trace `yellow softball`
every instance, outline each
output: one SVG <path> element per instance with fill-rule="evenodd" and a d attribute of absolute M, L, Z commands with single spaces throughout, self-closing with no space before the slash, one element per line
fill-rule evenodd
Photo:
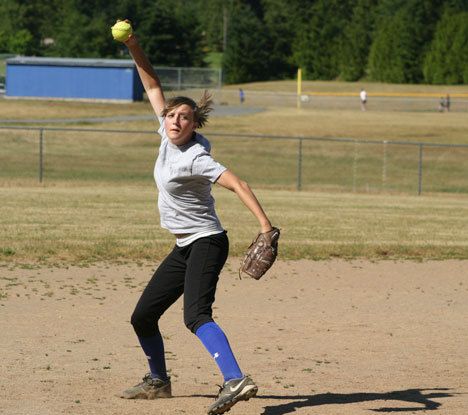
<path fill-rule="evenodd" d="M 125 42 L 130 36 L 133 32 L 131 25 L 128 22 L 124 21 L 117 21 L 111 29 L 113 38 L 118 41 L 123 42 Z"/>

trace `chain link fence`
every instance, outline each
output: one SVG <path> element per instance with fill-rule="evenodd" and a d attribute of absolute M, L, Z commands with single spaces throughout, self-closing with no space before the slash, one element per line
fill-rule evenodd
<path fill-rule="evenodd" d="M 343 138 L 293 137 L 219 133 L 212 131 L 209 136 L 213 146 L 213 156 L 255 187 L 282 189 L 338 191 L 342 192 L 397 193 L 421 194 L 427 192 L 468 193 L 468 145 L 458 145 L 408 142 L 359 140 Z M 11 127 L 0 127 L 0 185 L 65 182 L 88 183 L 120 183 L 138 184 L 153 181 L 152 173 L 159 145 L 159 136 L 153 131 L 105 130 L 70 128 Z"/>
<path fill-rule="evenodd" d="M 202 68 L 170 67 L 155 67 L 154 69 L 158 75 L 165 90 L 180 90 L 196 88 L 207 89 L 221 89 L 222 83 L 222 69 Z"/>

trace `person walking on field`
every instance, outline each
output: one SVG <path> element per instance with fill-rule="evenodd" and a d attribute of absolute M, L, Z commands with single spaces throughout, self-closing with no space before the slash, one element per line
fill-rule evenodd
<path fill-rule="evenodd" d="M 364 111 L 366 111 L 367 97 L 367 93 L 364 88 L 361 88 L 360 95 L 361 110 Z"/>
<path fill-rule="evenodd" d="M 131 321 L 142 348 L 148 360 L 150 372 L 144 377 L 142 382 L 122 392 L 119 396 L 128 399 L 143 399 L 168 398 L 172 396 L 171 380 L 167 373 L 164 352 L 164 342 L 158 326 L 158 321 L 165 311 L 183 294 L 184 298 L 184 322 L 187 328 L 197 336 L 216 362 L 225 381 L 215 401 L 208 409 L 208 415 L 223 414 L 239 401 L 248 400 L 256 395 L 259 387 L 240 369 L 224 331 L 213 321 L 212 312 L 218 278 L 228 256 L 228 237 L 215 211 L 211 188 L 215 183 L 234 192 L 258 220 L 262 233 L 272 231 L 271 223 L 248 184 L 211 157 L 209 141 L 196 131 L 205 125 L 212 107 L 211 97 L 206 91 L 198 103 L 187 97 L 178 96 L 166 100 L 158 77 L 134 34 L 124 41 L 131 54 L 152 107 L 160 123 L 159 133 L 162 138 L 154 171 L 155 180 L 159 191 L 158 202 L 162 226 L 174 235 L 175 246 L 155 272 L 142 294 L 131 317 Z"/>
<path fill-rule="evenodd" d="M 243 89 L 241 88 L 239 88 L 239 95 L 240 103 L 243 104 L 245 100 L 245 93 Z"/>
<path fill-rule="evenodd" d="M 439 106 L 438 108 L 439 112 L 444 112 L 446 104 L 444 97 L 440 97 L 439 102 Z"/>

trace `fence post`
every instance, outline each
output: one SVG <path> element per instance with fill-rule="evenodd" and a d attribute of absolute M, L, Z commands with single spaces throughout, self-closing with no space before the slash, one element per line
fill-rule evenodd
<path fill-rule="evenodd" d="M 356 192 L 357 171 L 357 167 L 358 151 L 357 149 L 358 143 L 355 139 L 354 143 L 354 147 L 353 164 L 352 171 L 353 169 L 353 185 L 352 183 L 353 188 L 353 192 Z"/>
<path fill-rule="evenodd" d="M 298 148 L 298 162 L 297 181 L 297 189 L 299 192 L 302 188 L 302 144 L 303 140 L 301 136 L 299 139 Z"/>
<path fill-rule="evenodd" d="M 43 128 L 40 128 L 39 133 L 39 182 L 42 183 L 43 179 L 43 130 L 44 132 Z"/>
<path fill-rule="evenodd" d="M 222 68 L 219 69 L 218 78 L 218 89 L 220 90 L 222 88 L 223 80 L 223 72 Z"/>
<path fill-rule="evenodd" d="M 382 188 L 385 192 L 386 187 L 387 173 L 387 145 L 388 141 L 384 139 L 383 144 L 383 157 L 382 176 Z"/>
<path fill-rule="evenodd" d="M 423 165 L 422 167 L 423 159 L 423 143 L 419 144 L 419 155 L 418 174 L 418 195 L 421 195 L 422 191 L 422 171 Z"/>

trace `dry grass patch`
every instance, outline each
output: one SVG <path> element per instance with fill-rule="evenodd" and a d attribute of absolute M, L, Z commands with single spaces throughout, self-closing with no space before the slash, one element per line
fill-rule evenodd
<path fill-rule="evenodd" d="M 439 259 L 444 258 L 468 258 L 468 206 L 466 197 L 444 197 L 374 196 L 355 194 L 333 194 L 317 192 L 302 192 L 258 190 L 257 193 L 274 223 L 282 229 L 281 258 L 320 258 L 343 257 Z M 156 194 L 152 186 L 122 186 L 70 187 L 58 184 L 54 187 L 0 188 L 0 195 L 4 202 L 0 208 L 0 259 L 9 262 L 84 262 L 101 260 L 130 261 L 163 258 L 174 243 L 170 234 L 160 228 L 156 207 Z M 232 255 L 241 255 L 259 227 L 254 218 L 229 191 L 216 188 L 215 193 L 219 213 L 224 225 L 229 231 Z"/>
<path fill-rule="evenodd" d="M 466 113 L 450 113 L 446 114 L 422 113 L 369 111 L 364 113 L 355 111 L 343 111 L 285 108 L 269 108 L 262 112 L 241 117 L 231 117 L 213 118 L 210 122 L 208 131 L 216 131 L 293 136 L 334 137 L 345 137 L 357 139 L 427 142 L 452 144 L 459 143 L 468 144 L 468 138 L 466 134 L 468 126 L 468 119 Z"/>
<path fill-rule="evenodd" d="M 41 100 L 15 99 L 0 99 L 0 118 L 5 119 L 37 119 L 39 122 L 41 119 L 62 118 L 67 119 L 71 118 L 90 117 L 100 117 L 122 115 L 137 115 L 149 110 L 147 103 L 143 102 L 118 104 L 120 103 L 98 103 L 74 101 Z"/>
<path fill-rule="evenodd" d="M 368 93 L 395 93 L 403 95 L 420 94 L 436 95 L 437 96 L 447 94 L 468 94 L 468 87 L 464 85 L 429 85 L 421 84 L 417 85 L 403 84 L 392 84 L 373 82 L 350 82 L 328 81 L 302 81 L 302 91 L 305 93 L 345 93 L 347 92 L 357 94 L 363 86 Z M 293 80 L 279 81 L 259 82 L 240 85 L 241 87 L 251 90 L 260 91 L 270 91 L 290 93 L 296 94 L 297 90 L 297 83 L 294 79 Z M 235 90 L 238 89 L 239 85 L 224 86 L 227 90 L 231 89 Z"/>

